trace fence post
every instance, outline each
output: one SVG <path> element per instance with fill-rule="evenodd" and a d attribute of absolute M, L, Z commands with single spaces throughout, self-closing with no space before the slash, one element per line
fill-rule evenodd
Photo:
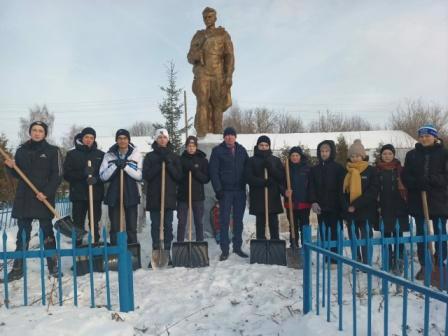
<path fill-rule="evenodd" d="M 129 256 L 127 245 L 127 232 L 118 232 L 117 237 L 119 250 L 118 269 L 119 291 L 120 312 L 128 312 L 134 310 L 134 306 L 133 304 L 134 300 L 133 285 L 134 284 L 130 283 L 132 280 L 132 273 L 131 275 L 128 273 L 132 272 L 132 262 Z"/>
<path fill-rule="evenodd" d="M 304 225 L 304 247 L 303 245 L 304 252 L 304 257 L 303 280 L 303 311 L 305 315 L 311 311 L 312 293 L 312 289 L 311 266 L 311 251 L 308 244 L 311 244 L 311 227 L 308 225 Z"/>

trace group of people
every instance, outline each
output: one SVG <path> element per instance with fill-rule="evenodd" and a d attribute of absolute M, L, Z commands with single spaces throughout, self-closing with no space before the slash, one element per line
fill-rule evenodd
<path fill-rule="evenodd" d="M 265 220 L 267 215 L 270 239 L 279 239 L 279 215 L 292 204 L 292 211 L 287 211 L 288 219 L 294 223 L 295 234 L 289 243 L 298 247 L 304 226 L 310 225 L 310 211 L 317 214 L 320 239 L 337 240 L 337 229 L 341 227 L 344 220 L 348 225 L 348 233 L 362 239 L 372 235 L 372 229 L 379 230 L 382 222 L 385 236 L 400 236 L 409 229 L 409 214 L 415 218 L 417 235 L 423 235 L 424 219 L 421 195 L 422 191 L 427 192 L 430 217 L 436 223 L 434 232 L 446 233 L 446 220 L 448 216 L 448 153 L 433 126 L 424 124 L 418 131 L 418 143 L 406 156 L 404 168 L 396 157 L 393 145 L 387 144 L 382 147 L 379 159 L 374 166 L 369 164 L 365 149 L 360 140 L 355 140 L 348 149 L 348 161 L 345 167 L 335 161 L 336 147 L 332 140 L 323 140 L 317 147 L 317 164 L 311 166 L 310 159 L 300 146 L 290 147 L 285 164 L 271 152 L 271 139 L 265 135 L 258 137 L 253 156 L 249 158 L 246 149 L 236 141 L 237 135 L 235 128 L 227 127 L 223 133 L 223 142 L 212 149 L 209 162 L 205 153 L 198 149 L 198 140 L 194 135 L 187 138 L 184 151 L 180 156 L 173 151 L 166 128 L 157 130 L 151 151 L 143 158 L 133 145 L 128 131 L 122 128 L 116 132 L 116 143 L 105 153 L 97 148 L 95 129 L 86 126 L 75 138 L 75 147 L 68 152 L 63 165 L 58 148 L 46 142 L 48 127 L 44 122 L 36 121 L 29 126 L 30 139 L 19 147 L 13 159 L 4 160 L 8 170 L 19 179 L 12 215 L 18 219 L 17 250 L 28 248 L 32 219 L 38 219 L 44 235 L 45 248 L 55 248 L 55 240 L 51 220 L 53 215 L 42 202 L 47 199 L 53 206 L 56 191 L 63 178 L 69 182 L 73 221 L 78 228 L 83 229 L 89 208 L 88 186 L 93 186 L 94 232 L 95 241 L 100 240 L 99 225 L 102 201 L 107 205 L 110 224 L 109 240 L 111 244 L 116 244 L 116 234 L 120 229 L 120 191 L 122 187 L 125 224 L 129 244 L 137 242 L 137 208 L 140 201 L 142 179 L 146 196 L 146 210 L 150 212 L 152 248 L 170 250 L 173 239 L 173 214 L 177 211 L 178 222 L 177 241 L 184 241 L 187 223 L 190 193 L 197 241 L 205 239 L 202 220 L 204 212 L 204 185 L 211 181 L 219 207 L 221 261 L 227 260 L 230 252 L 229 221 L 233 221 L 232 247 L 235 254 L 243 258 L 249 257 L 242 249 L 243 218 L 246 206 L 246 185 L 249 186 L 249 213 L 256 216 L 256 239 L 266 239 Z M 390 247 L 390 267 L 399 271 L 402 267 L 403 245 Z M 37 195 L 15 174 L 14 166 L 19 166 L 40 191 Z M 10 281 L 23 277 L 22 259 L 16 259 L 9 275 Z M 418 257 L 422 267 L 417 277 L 421 279 L 424 273 L 424 245 L 418 243 Z M 56 258 L 47 258 L 49 274 L 56 275 L 58 267 Z M 162 206 L 164 210 L 164 246 L 160 246 L 159 236 Z M 436 244 L 437 254 L 445 260 L 447 255 L 447 243 Z M 359 260 L 368 264 L 367 247 L 357 250 Z M 124 175 L 124 184 L 120 184 L 120 174 Z M 22 240 L 23 230 L 26 238 L 24 247 Z M 189 182 L 192 175 L 191 192 Z"/>

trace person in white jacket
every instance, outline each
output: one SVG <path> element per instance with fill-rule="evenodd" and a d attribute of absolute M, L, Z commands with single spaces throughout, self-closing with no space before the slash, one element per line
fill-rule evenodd
<path fill-rule="evenodd" d="M 125 222 L 128 244 L 137 243 L 137 219 L 138 211 L 137 207 L 140 202 L 140 189 L 138 184 L 142 179 L 142 157 L 131 142 L 130 133 L 124 129 L 119 129 L 116 133 L 116 142 L 105 155 L 100 168 L 100 177 L 102 181 L 110 183 L 105 198 L 105 203 L 109 208 L 109 218 L 111 223 L 110 230 L 110 243 L 115 246 L 117 242 L 116 234 L 120 229 L 120 170 L 124 171 L 124 204 Z"/>

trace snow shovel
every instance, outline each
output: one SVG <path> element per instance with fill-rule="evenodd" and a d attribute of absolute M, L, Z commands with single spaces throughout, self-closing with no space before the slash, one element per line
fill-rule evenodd
<path fill-rule="evenodd" d="M 204 267 L 209 266 L 208 247 L 208 243 L 204 241 L 198 242 L 193 242 L 192 239 L 192 173 L 193 172 L 189 171 L 188 182 L 188 214 L 189 236 L 189 242 L 174 242 L 172 248 L 172 261 L 174 267 L 185 267 L 189 268 Z"/>
<path fill-rule="evenodd" d="M 94 218 L 93 199 L 93 187 L 90 183 L 88 186 L 89 212 L 89 217 L 90 231 L 92 239 L 92 247 L 97 247 L 100 245 L 95 243 Z M 89 255 L 85 256 L 81 256 L 77 257 L 76 272 L 77 276 L 81 276 L 86 274 L 90 272 L 89 265 Z M 103 261 L 104 260 L 102 255 L 93 256 L 93 272 L 104 272 Z M 92 166 L 91 162 L 89 159 L 87 162 L 88 167 L 91 168 Z M 88 245 L 83 245 L 78 248 L 88 248 Z M 92 174 L 89 174 L 88 178 L 92 178 Z"/>
<path fill-rule="evenodd" d="M 120 211 L 119 215 L 120 219 L 120 232 L 126 231 L 125 225 L 124 200 L 124 173 L 123 169 L 120 169 Z M 131 252 L 132 269 L 135 270 L 141 268 L 141 251 L 139 243 L 128 243 L 128 251 Z M 109 269 L 113 271 L 118 271 L 118 255 L 114 255 L 109 257 Z"/>
<path fill-rule="evenodd" d="M 286 248 L 287 258 L 287 265 L 289 268 L 302 269 L 303 267 L 302 259 L 300 257 L 300 249 L 296 246 L 295 242 L 296 238 L 293 212 L 293 208 L 292 195 L 288 197 L 289 215 L 289 219 L 291 230 L 291 240 L 292 242 L 290 248 Z M 287 189 L 291 191 L 291 184 L 289 164 L 288 160 L 286 160 L 285 165 Z"/>
<path fill-rule="evenodd" d="M 427 244 L 431 254 L 432 264 L 431 281 L 431 285 L 437 287 L 441 290 L 440 277 L 440 270 L 439 266 L 435 261 L 435 252 L 434 241 Z M 422 191 L 421 193 L 425 225 L 427 229 L 427 233 L 430 237 L 434 235 L 434 230 L 433 223 L 430 219 L 429 212 L 427 197 L 427 191 Z M 447 280 L 446 275 L 444 278 L 446 282 Z"/>
<path fill-rule="evenodd" d="M 165 206 L 165 185 L 166 175 L 165 162 L 162 162 L 162 169 L 161 176 L 162 174 L 161 189 L 161 207 L 160 214 L 159 237 L 159 248 L 152 251 L 151 265 L 154 269 L 165 268 L 168 266 L 170 254 L 170 251 L 164 249 L 164 228 Z"/>
<path fill-rule="evenodd" d="M 81 240 L 85 233 L 85 231 L 76 227 L 73 222 L 70 216 L 66 216 L 62 218 L 60 216 L 56 209 L 55 209 L 46 198 L 42 201 L 54 216 L 56 220 L 54 227 L 59 230 L 60 230 L 61 234 L 70 238 L 72 237 L 72 230 L 75 229 L 76 239 Z M 17 165 L 15 164 L 14 169 L 31 190 L 37 195 L 40 192 Z M 0 147 L 0 154 L 6 159 L 10 159 L 9 155 L 2 149 Z"/>
<path fill-rule="evenodd" d="M 256 239 L 251 240 L 250 247 L 250 264 L 256 263 L 263 264 L 280 265 L 285 266 L 287 265 L 286 256 L 286 244 L 284 240 L 277 240 L 267 239 L 267 237 L 269 230 L 269 224 L 268 219 L 269 215 L 268 192 L 268 188 L 266 187 L 264 188 L 265 204 L 265 235 L 266 239 Z M 264 171 L 265 179 L 266 181 L 268 178 L 268 173 L 266 167 Z"/>

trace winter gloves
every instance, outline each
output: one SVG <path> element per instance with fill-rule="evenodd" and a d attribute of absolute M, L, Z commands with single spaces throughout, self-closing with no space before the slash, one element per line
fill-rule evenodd
<path fill-rule="evenodd" d="M 318 203 L 312 203 L 312 211 L 318 215 L 322 214 L 321 213 L 321 209 Z"/>

